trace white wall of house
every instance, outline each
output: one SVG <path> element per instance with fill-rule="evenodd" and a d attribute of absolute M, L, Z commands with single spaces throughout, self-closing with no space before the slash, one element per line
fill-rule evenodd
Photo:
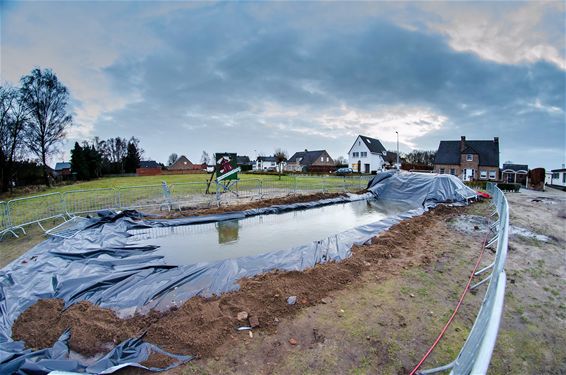
<path fill-rule="evenodd" d="M 546 172 L 545 175 L 545 183 L 546 185 L 550 185 L 552 182 L 552 173 L 550 172 Z"/>
<path fill-rule="evenodd" d="M 376 171 L 381 171 L 385 162 L 384 161 L 383 155 L 375 153 L 371 153 L 366 145 L 359 136 L 358 136 L 355 142 L 348 155 L 348 163 L 350 168 L 357 172 L 358 164 L 358 160 L 361 165 L 361 172 L 366 173 L 366 164 L 369 164 L 369 173 Z"/>
<path fill-rule="evenodd" d="M 566 187 L 566 171 L 559 171 L 557 172 L 552 172 L 551 179 L 551 185 L 555 186 Z"/>
<path fill-rule="evenodd" d="M 267 161 L 259 160 L 261 161 L 255 160 L 252 165 L 252 169 L 257 171 L 266 170 L 272 170 L 277 168 L 277 163 L 274 161 Z"/>

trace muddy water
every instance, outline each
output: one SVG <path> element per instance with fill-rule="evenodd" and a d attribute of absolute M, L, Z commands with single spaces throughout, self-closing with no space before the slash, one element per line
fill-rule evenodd
<path fill-rule="evenodd" d="M 404 203 L 372 200 L 364 200 L 304 210 L 294 211 L 280 214 L 262 215 L 239 220 L 164 228 L 155 228 L 129 231 L 132 235 L 130 242 L 137 245 L 159 245 L 156 254 L 163 255 L 168 264 L 191 264 L 203 261 L 211 261 L 251 255 L 285 249 L 319 240 L 355 227 L 378 221 L 384 218 L 398 214 L 412 208 Z"/>

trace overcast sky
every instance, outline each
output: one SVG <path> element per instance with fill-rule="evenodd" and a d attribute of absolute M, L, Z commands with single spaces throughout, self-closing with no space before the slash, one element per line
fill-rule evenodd
<path fill-rule="evenodd" d="M 69 150 L 75 140 L 133 135 L 140 138 L 146 157 L 165 163 L 170 152 L 187 155 L 193 162 L 199 162 L 203 149 L 210 153 L 226 151 L 255 157 L 258 152 L 267 155 L 280 147 L 291 153 L 307 149 L 326 149 L 334 157 L 346 155 L 357 133 L 380 139 L 387 149 L 395 150 L 396 129 L 399 133 L 401 150 L 436 149 L 440 140 L 459 139 L 462 134 L 469 139 L 500 139 L 501 163 L 509 160 L 534 167 L 559 168 L 565 161 L 566 44 L 565 27 L 565 2 L 528 2 L 443 3 L 439 2 L 379 3 L 248 2 L 244 3 L 150 2 L 41 2 L 1 3 L 1 81 L 15 84 L 34 67 L 51 68 L 71 92 L 74 124 L 64 149 Z"/>

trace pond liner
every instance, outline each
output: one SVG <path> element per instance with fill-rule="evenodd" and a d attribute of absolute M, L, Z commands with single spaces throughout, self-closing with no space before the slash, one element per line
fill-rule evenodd
<path fill-rule="evenodd" d="M 168 265 L 161 256 L 151 255 L 156 246 L 128 246 L 129 230 L 133 229 L 196 224 L 242 218 L 370 198 L 388 191 L 379 185 L 393 182 L 390 176 L 369 187 L 372 193 L 277 206 L 213 215 L 167 220 L 139 220 L 142 215 L 134 210 L 113 214 L 106 212 L 103 217 L 89 220 L 75 237 L 66 239 L 53 237 L 37 245 L 0 271 L 0 373 L 42 374 L 55 370 L 85 373 L 111 373 L 126 366 L 143 367 L 140 363 L 148 359 L 151 352 L 158 352 L 171 358 L 174 362 L 166 368 L 150 368 L 151 371 L 161 371 L 191 360 L 191 356 L 168 353 L 153 345 L 143 341 L 143 337 L 129 339 L 121 343 L 93 364 L 82 363 L 71 355 L 67 343 L 69 332 L 64 333 L 53 347 L 36 351 L 24 348 L 24 342 L 14 342 L 11 338 L 11 328 L 17 317 L 40 299 L 57 298 L 63 299 L 66 307 L 83 300 L 115 311 L 122 317 L 131 316 L 135 313 L 145 313 L 152 309 L 167 310 L 197 295 L 207 297 L 239 289 L 237 280 L 274 270 L 289 271 L 302 271 L 322 263 L 343 260 L 351 256 L 351 246 L 363 244 L 403 220 L 420 215 L 439 202 L 432 199 L 422 199 L 429 193 L 410 191 L 413 199 L 406 197 L 404 201 L 414 203 L 415 208 L 370 224 L 357 227 L 310 243 L 284 250 L 231 259 L 187 265 Z M 439 195 L 450 202 L 464 202 L 455 188 L 436 184 L 446 191 Z"/>

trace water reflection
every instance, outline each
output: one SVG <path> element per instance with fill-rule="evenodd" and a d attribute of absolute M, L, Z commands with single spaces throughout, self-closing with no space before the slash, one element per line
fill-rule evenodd
<path fill-rule="evenodd" d="M 395 215 L 412 208 L 403 203 L 368 200 L 334 205 L 304 210 L 300 210 L 279 214 L 257 216 L 239 220 L 163 228 L 154 228 L 131 231 L 130 243 L 138 245 L 155 245 L 160 246 L 156 252 L 165 257 L 170 264 L 189 264 L 201 261 L 209 261 L 243 256 L 284 249 L 316 241 L 352 228 L 380 220 L 386 217 Z"/>
<path fill-rule="evenodd" d="M 225 221 L 216 223 L 216 227 L 218 234 L 218 244 L 225 244 L 234 242 L 238 240 L 239 230 L 239 224 L 238 220 L 231 220 L 229 221 Z"/>

